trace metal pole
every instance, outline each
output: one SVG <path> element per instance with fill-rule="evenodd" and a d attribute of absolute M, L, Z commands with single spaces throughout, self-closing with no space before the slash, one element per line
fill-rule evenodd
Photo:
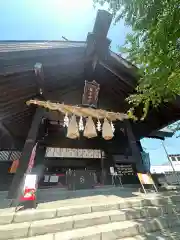
<path fill-rule="evenodd" d="M 180 186 L 180 181 L 177 173 L 171 160 L 168 154 L 167 150 L 165 146 L 164 141 L 162 141 L 162 145 L 166 154 L 167 157 L 170 163 L 172 168 L 177 180 L 177 181 Z"/>

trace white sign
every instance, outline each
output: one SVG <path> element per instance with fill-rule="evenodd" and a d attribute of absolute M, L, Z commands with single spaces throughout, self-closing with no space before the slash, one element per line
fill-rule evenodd
<path fill-rule="evenodd" d="M 45 175 L 44 178 L 44 182 L 49 182 L 49 178 L 50 176 L 49 175 Z"/>
<path fill-rule="evenodd" d="M 102 151 L 97 149 L 82 149 L 64 148 L 52 148 L 48 147 L 46 150 L 46 157 L 52 157 L 57 158 L 61 157 L 68 158 L 101 158 Z"/>
<path fill-rule="evenodd" d="M 50 182 L 53 183 L 57 183 L 59 178 L 58 176 L 54 175 L 53 174 L 50 178 Z"/>
<path fill-rule="evenodd" d="M 114 175 L 115 171 L 114 172 L 114 167 L 110 167 L 110 174 L 113 175 Z"/>
<path fill-rule="evenodd" d="M 36 189 L 37 177 L 37 175 L 33 174 L 28 174 L 25 176 L 24 187 L 23 189 L 25 190 L 26 189 Z"/>

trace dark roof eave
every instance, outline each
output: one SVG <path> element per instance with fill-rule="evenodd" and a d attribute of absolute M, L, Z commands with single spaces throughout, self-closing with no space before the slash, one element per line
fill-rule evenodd
<path fill-rule="evenodd" d="M 161 131 L 154 131 L 147 137 L 150 138 L 155 138 L 164 140 L 165 138 L 169 138 L 173 136 L 174 134 L 174 132 L 170 131 L 165 131 L 159 130 Z"/>

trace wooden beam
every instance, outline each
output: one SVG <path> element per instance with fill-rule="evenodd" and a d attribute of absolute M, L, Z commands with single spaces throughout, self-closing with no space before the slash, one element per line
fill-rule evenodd
<path fill-rule="evenodd" d="M 100 66 L 101 65 L 112 73 L 116 76 L 124 83 L 133 89 L 134 89 L 134 87 L 131 83 L 126 80 L 128 79 L 126 79 L 118 72 L 110 66 L 103 62 L 104 61 L 99 61 Z"/>
<path fill-rule="evenodd" d="M 100 35 L 101 37 L 106 38 L 112 21 L 112 17 L 114 17 L 110 13 L 104 10 L 98 10 L 98 11 L 95 22 L 93 30 L 93 33 L 96 35 Z"/>
<path fill-rule="evenodd" d="M 109 50 L 109 46 L 111 41 L 107 38 L 107 34 L 111 24 L 112 19 L 112 15 L 108 12 L 103 10 L 99 10 L 97 14 L 93 30 L 93 32 L 88 34 L 86 42 L 87 42 L 86 52 L 85 75 L 85 79 L 88 80 L 93 80 L 95 76 L 94 71 L 95 73 L 96 66 L 98 62 L 98 59 L 105 59 L 107 55 Z"/>
<path fill-rule="evenodd" d="M 12 145 L 11 146 L 13 149 L 14 145 L 14 139 L 11 133 L 10 132 L 1 121 L 0 124 L 0 129 L 1 129 L 3 134 L 2 134 L 0 138 L 1 138 L 5 135 L 7 135 L 12 141 Z"/>
<path fill-rule="evenodd" d="M 66 37 L 62 36 L 62 39 L 66 40 L 64 41 L 69 41 Z"/>
<path fill-rule="evenodd" d="M 37 108 L 32 122 L 31 127 L 29 131 L 28 136 L 26 140 L 22 154 L 20 159 L 19 166 L 16 173 L 14 177 L 8 193 L 8 199 L 16 199 L 18 196 L 20 187 L 22 183 L 23 178 L 28 166 L 29 161 L 34 145 L 35 145 L 38 134 L 39 127 L 44 114 L 44 109 L 38 108 Z"/>
<path fill-rule="evenodd" d="M 4 125 L 1 121 L 0 123 L 0 128 L 3 132 L 4 134 L 10 136 L 12 138 L 13 138 L 9 131 Z"/>

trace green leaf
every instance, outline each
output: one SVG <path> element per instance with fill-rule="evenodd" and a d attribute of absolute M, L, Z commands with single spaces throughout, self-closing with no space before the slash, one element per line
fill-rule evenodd
<path fill-rule="evenodd" d="M 119 47 L 119 51 L 126 54 L 128 60 L 135 64 L 139 69 L 140 77 L 138 85 L 136 89 L 136 93 L 128 97 L 126 100 L 136 108 L 143 105 L 143 114 L 141 118 L 144 119 L 147 115 L 148 111 L 150 107 L 158 107 L 161 103 L 171 101 L 178 95 L 180 94 L 180 21 L 179 0 L 102 0 L 104 1 L 95 0 L 96 3 L 110 3 L 110 8 L 115 15 L 115 21 L 117 22 L 123 19 L 126 25 L 132 29 L 131 33 L 127 34 L 124 46 Z M 129 113 L 134 116 L 134 110 Z"/>

